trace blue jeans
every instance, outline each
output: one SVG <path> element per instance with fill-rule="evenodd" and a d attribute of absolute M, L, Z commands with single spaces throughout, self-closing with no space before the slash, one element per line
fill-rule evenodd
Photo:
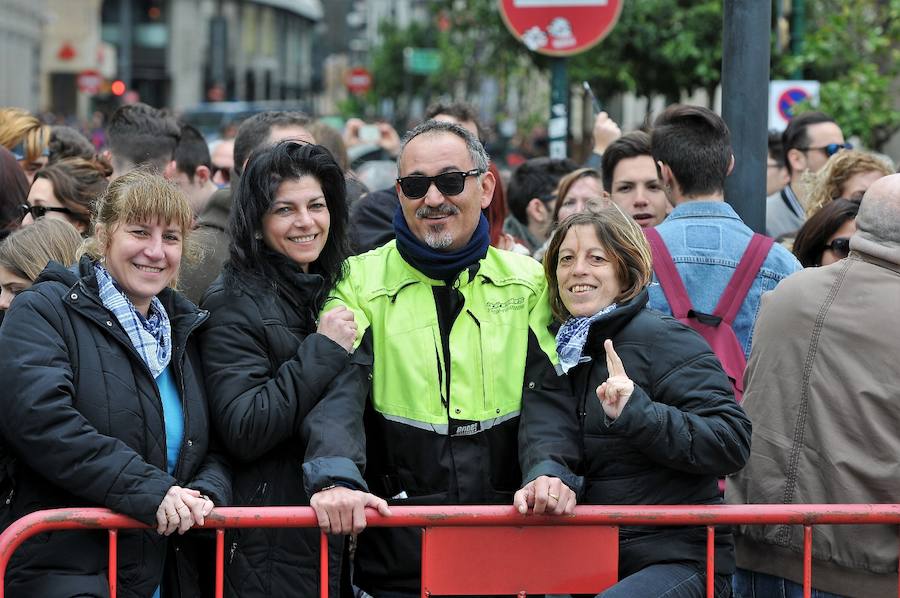
<path fill-rule="evenodd" d="M 733 581 L 734 598 L 803 598 L 803 586 L 792 581 L 779 577 L 738 568 L 734 574 Z M 811 588 L 811 598 L 844 598 L 843 596 Z"/>
<path fill-rule="evenodd" d="M 704 598 L 706 594 L 706 579 L 705 570 L 691 565 L 675 563 L 663 563 L 649 566 L 621 580 L 613 586 L 596 596 L 600 598 Z M 714 595 L 718 598 L 728 598 L 731 594 L 731 575 L 716 575 L 714 581 L 715 591 Z"/>

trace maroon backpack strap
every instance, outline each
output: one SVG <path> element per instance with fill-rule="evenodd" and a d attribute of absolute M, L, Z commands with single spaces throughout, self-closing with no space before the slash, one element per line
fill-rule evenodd
<path fill-rule="evenodd" d="M 650 245 L 654 270 L 671 309 L 674 317 L 681 320 L 686 319 L 693 306 L 682 279 L 677 270 L 674 262 L 662 238 L 654 228 L 649 227 L 642 229 Z"/>
<path fill-rule="evenodd" d="M 733 322 L 773 244 L 774 240 L 770 237 L 755 233 L 747 247 L 736 269 L 728 283 L 713 313 L 730 326 Z"/>

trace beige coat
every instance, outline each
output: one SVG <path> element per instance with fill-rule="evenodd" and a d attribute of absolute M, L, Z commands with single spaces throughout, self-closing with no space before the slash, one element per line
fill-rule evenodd
<path fill-rule="evenodd" d="M 742 405 L 753 422 L 752 451 L 748 466 L 729 480 L 726 498 L 729 503 L 900 503 L 900 248 L 882 246 L 856 236 L 850 257 L 831 266 L 807 269 L 789 277 L 763 299 L 745 379 L 747 391 Z M 880 526 L 815 526 L 813 533 L 813 587 L 848 596 L 897 596 L 898 528 Z M 736 540 L 738 567 L 802 582 L 802 526 L 743 526 Z"/>

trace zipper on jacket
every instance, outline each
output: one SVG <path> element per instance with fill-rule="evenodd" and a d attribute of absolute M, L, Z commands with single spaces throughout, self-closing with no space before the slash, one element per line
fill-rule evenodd
<path fill-rule="evenodd" d="M 238 543 L 234 541 L 231 545 L 229 555 L 229 564 L 232 564 L 234 559 L 235 554 L 238 547 Z"/>
<path fill-rule="evenodd" d="M 9 506 L 11 503 L 13 499 L 15 491 L 14 487 L 13 489 L 11 489 L 5 500 L 5 505 Z"/>

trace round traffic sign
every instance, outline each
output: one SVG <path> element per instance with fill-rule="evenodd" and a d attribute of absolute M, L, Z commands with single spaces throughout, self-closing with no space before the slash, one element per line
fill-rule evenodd
<path fill-rule="evenodd" d="M 363 94 L 367 92 L 371 89 L 372 81 L 372 75 L 368 70 L 362 67 L 355 67 L 348 72 L 345 81 L 348 91 L 355 94 Z"/>
<path fill-rule="evenodd" d="M 554 56 L 567 56 L 580 53 L 595 45 L 610 33 L 619 18 L 624 0 L 498 0 L 500 11 L 507 28 L 531 50 L 542 54 Z"/>
<path fill-rule="evenodd" d="M 77 75 L 76 82 L 77 86 L 80 92 L 89 95 L 96 95 L 100 90 L 105 79 L 95 70 L 84 70 Z"/>
<path fill-rule="evenodd" d="M 788 122 L 794 117 L 793 110 L 795 105 L 810 98 L 809 94 L 805 89 L 798 87 L 794 87 L 785 90 L 779 97 L 777 102 L 779 114 Z"/>

